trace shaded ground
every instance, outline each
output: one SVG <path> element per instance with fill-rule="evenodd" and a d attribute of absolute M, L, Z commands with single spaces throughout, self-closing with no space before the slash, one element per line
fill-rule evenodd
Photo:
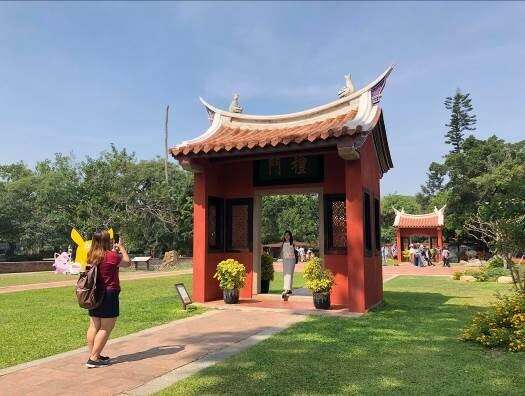
<path fill-rule="evenodd" d="M 525 387 L 525 354 L 486 350 L 478 346 L 461 342 L 457 338 L 461 329 L 477 310 L 483 309 L 494 297 L 494 292 L 508 290 L 508 286 L 491 283 L 461 283 L 445 277 L 398 277 L 385 284 L 385 305 L 379 310 L 357 319 L 325 317 L 312 317 L 309 321 L 298 324 L 242 353 L 181 382 L 164 391 L 162 395 L 215 394 L 311 394 L 317 393 L 348 394 L 522 394 Z"/>

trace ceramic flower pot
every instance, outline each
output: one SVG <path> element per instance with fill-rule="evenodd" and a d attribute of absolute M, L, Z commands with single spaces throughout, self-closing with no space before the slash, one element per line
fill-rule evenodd
<path fill-rule="evenodd" d="M 239 301 L 239 290 L 237 289 L 232 289 L 230 290 L 223 290 L 223 298 L 225 303 L 228 304 L 237 304 Z"/>
<path fill-rule="evenodd" d="M 261 282 L 261 291 L 259 291 L 263 294 L 265 294 L 269 293 L 270 280 L 266 280 L 262 279 Z"/>
<path fill-rule="evenodd" d="M 314 305 L 316 309 L 323 309 L 327 310 L 330 309 L 330 293 L 328 292 L 322 292 L 318 293 L 313 293 L 313 299 Z"/>

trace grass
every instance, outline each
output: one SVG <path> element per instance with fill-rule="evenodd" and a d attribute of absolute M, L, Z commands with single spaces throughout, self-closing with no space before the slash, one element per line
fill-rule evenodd
<path fill-rule="evenodd" d="M 294 394 L 380 394 L 413 395 L 436 394 L 444 395 L 485 394 L 518 395 L 525 389 L 525 354 L 486 350 L 479 346 L 458 341 L 460 330 L 474 314 L 488 304 L 496 291 L 508 290 L 507 286 L 490 283 L 460 283 L 445 277 L 399 277 L 385 284 L 385 303 L 383 307 L 360 318 L 312 317 L 259 344 L 254 347 L 182 381 L 163 391 L 160 395 L 237 394 L 263 395 Z"/>
<path fill-rule="evenodd" d="M 15 285 L 22 285 L 38 283 L 42 283 L 72 280 L 78 279 L 78 275 L 69 275 L 55 274 L 52 272 L 40 272 L 38 273 L 31 273 L 23 274 L 25 273 L 15 274 L 4 274 L 0 275 L 0 287 L 10 286 Z"/>
<path fill-rule="evenodd" d="M 78 307 L 72 287 L 46 289 L 4 294 L 0 295 L 0 367 L 1 368 L 41 358 L 77 348 L 85 345 L 85 333 L 88 322 L 87 311 Z M 183 282 L 191 293 L 191 274 L 178 276 L 128 281 L 122 281 L 121 304 L 121 314 L 111 338 L 132 333 L 150 327 L 203 312 L 202 308 L 183 310 L 173 287 L 174 283 Z"/>
<path fill-rule="evenodd" d="M 57 282 L 61 281 L 74 280 L 78 280 L 78 275 L 74 275 L 54 274 L 53 272 L 45 271 L 46 272 L 26 273 L 20 273 L 0 274 L 0 287 L 19 285 L 23 285 L 39 283 Z M 135 271 L 134 267 L 124 267 L 119 269 L 121 273 L 135 273 L 154 274 L 156 271 L 143 271 L 141 270 Z M 192 263 L 191 262 L 184 262 L 177 266 L 174 270 L 175 271 L 192 268 Z M 158 273 L 163 273 L 167 271 L 157 272 Z"/>
<path fill-rule="evenodd" d="M 283 289 L 283 272 L 274 272 L 274 280 L 270 282 L 270 288 L 269 292 L 273 294 L 280 294 Z M 304 287 L 304 281 L 302 272 L 295 272 L 293 278 L 293 289 Z"/>

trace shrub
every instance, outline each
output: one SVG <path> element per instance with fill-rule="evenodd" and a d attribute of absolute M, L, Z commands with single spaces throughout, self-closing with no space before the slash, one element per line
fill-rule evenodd
<path fill-rule="evenodd" d="M 404 261 L 409 261 L 410 259 L 410 251 L 408 250 L 404 250 L 402 253 L 402 257 Z"/>
<path fill-rule="evenodd" d="M 460 271 L 457 271 L 453 273 L 453 279 L 455 280 L 459 280 L 462 275 L 464 275 L 464 272 Z"/>
<path fill-rule="evenodd" d="M 330 292 L 334 282 L 334 277 L 331 271 L 323 267 L 321 258 L 312 258 L 307 262 L 305 266 L 303 275 L 305 286 L 309 289 L 314 293 Z"/>
<path fill-rule="evenodd" d="M 510 271 L 506 269 L 501 267 L 499 269 L 498 267 L 494 268 L 487 268 L 489 267 L 483 269 L 489 281 L 495 281 L 501 276 L 508 276 L 510 275 Z"/>
<path fill-rule="evenodd" d="M 216 272 L 213 278 L 218 279 L 220 288 L 224 290 L 240 289 L 245 286 L 246 271 L 245 266 L 232 258 L 221 261 L 217 266 Z"/>
<path fill-rule="evenodd" d="M 464 329 L 460 338 L 464 341 L 475 342 L 490 348 L 504 348 L 510 351 L 525 351 L 525 295 L 517 292 L 504 296 L 498 296 L 498 301 L 491 305 L 488 311 L 479 313 L 474 318 L 470 324 Z"/>
<path fill-rule="evenodd" d="M 266 253 L 261 254 L 261 280 L 267 280 L 272 281 L 274 280 L 274 276 L 273 257 Z"/>
<path fill-rule="evenodd" d="M 494 256 L 486 262 L 486 266 L 489 268 L 505 268 L 505 262 L 503 258 L 499 256 Z"/>
<path fill-rule="evenodd" d="M 482 282 L 495 281 L 501 276 L 506 276 L 510 274 L 510 272 L 504 268 L 492 268 L 484 266 L 477 270 L 473 270 L 468 274 L 475 277 L 477 281 Z"/>

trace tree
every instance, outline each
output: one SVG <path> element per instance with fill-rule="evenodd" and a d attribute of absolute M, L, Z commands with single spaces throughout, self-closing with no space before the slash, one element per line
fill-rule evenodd
<path fill-rule="evenodd" d="M 165 183 L 165 163 L 159 158 L 149 161 L 138 161 L 132 153 L 112 147 L 95 158 L 89 157 L 79 163 L 67 156 L 57 154 L 54 159 L 39 162 L 32 171 L 22 163 L 0 166 L 0 240 L 9 243 L 9 256 L 17 251 L 25 254 L 48 255 L 71 244 L 69 236 L 71 228 L 75 227 L 87 238 L 97 229 L 112 227 L 123 236 L 130 248 L 137 252 L 159 252 L 174 249 L 187 254 L 191 252 L 192 224 L 192 198 L 193 176 L 175 164 L 168 164 L 169 184 Z"/>
<path fill-rule="evenodd" d="M 319 220 L 319 207 L 318 196 L 314 194 L 307 194 L 303 195 L 285 195 L 267 196 L 263 198 L 262 203 L 261 230 L 261 237 L 262 243 L 274 243 L 280 241 L 283 235 L 286 230 L 291 230 L 296 241 L 315 243 L 318 241 Z"/>
<path fill-rule="evenodd" d="M 469 92 L 465 94 L 458 88 L 454 96 L 446 98 L 444 104 L 447 110 L 451 110 L 450 122 L 444 125 L 449 128 L 446 134 L 446 138 L 445 142 L 452 145 L 452 152 L 457 153 L 461 151 L 465 131 L 471 131 L 475 130 L 476 116 L 470 113 L 474 110 L 473 109 Z"/>
<path fill-rule="evenodd" d="M 518 266 L 514 265 L 512 258 L 525 253 L 525 141 L 514 144 L 506 144 L 503 149 L 502 161 L 498 162 L 490 162 L 490 166 L 481 174 L 472 180 L 480 196 L 480 201 L 475 212 L 469 216 L 465 223 L 465 228 L 467 232 L 487 245 L 493 253 L 500 255 L 505 259 L 518 289 L 525 294 L 525 279 Z"/>

